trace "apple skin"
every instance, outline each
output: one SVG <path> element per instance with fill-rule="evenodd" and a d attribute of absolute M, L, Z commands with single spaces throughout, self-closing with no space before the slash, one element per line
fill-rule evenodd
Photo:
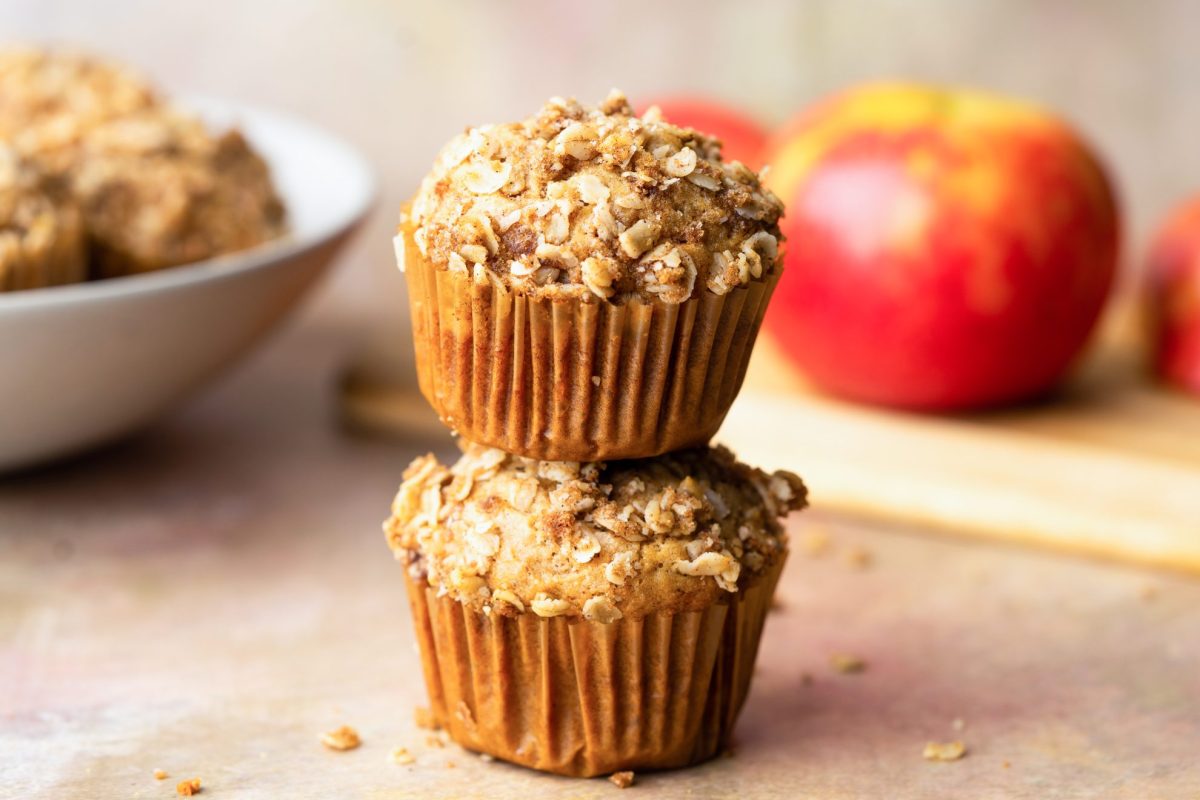
<path fill-rule="evenodd" d="M 722 154 L 725 161 L 736 160 L 757 171 L 762 167 L 764 151 L 769 138 L 767 131 L 751 116 L 729 105 L 715 100 L 694 96 L 668 96 L 638 105 L 636 110 L 640 115 L 651 106 L 658 106 L 665 120 L 677 126 L 690 128 L 722 140 Z"/>
<path fill-rule="evenodd" d="M 1156 374 L 1170 385 L 1200 396 L 1200 197 L 1195 197 L 1178 208 L 1167 220 L 1154 239 L 1150 250 L 1147 278 L 1148 313 L 1154 350 L 1153 363 Z"/>
<path fill-rule="evenodd" d="M 767 184 L 784 202 L 785 268 L 767 317 L 766 328 L 813 383 L 834 394 L 860 401 L 921 411 L 958 411 L 996 406 L 1035 397 L 1052 388 L 1076 359 L 1097 322 L 1113 282 L 1119 245 L 1118 216 L 1113 190 L 1096 157 L 1072 129 L 1049 114 L 1019 102 L 977 92 L 902 83 L 864 85 L 820 103 L 785 126 L 769 146 Z"/>

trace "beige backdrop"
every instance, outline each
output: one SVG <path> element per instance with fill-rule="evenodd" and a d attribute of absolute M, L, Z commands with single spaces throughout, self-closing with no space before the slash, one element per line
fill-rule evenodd
<path fill-rule="evenodd" d="M 1177 199 L 1200 187 L 1200 89 L 1194 55 L 1200 29 L 1200 2 L 949 0 L 698 2 L 624 0 L 620 2 L 455 0 L 419 4 L 397 0 L 285 0 L 259 3 L 243 0 L 0 0 L 0 38 L 71 41 L 103 49 L 153 73 L 174 91 L 223 95 L 302 114 L 343 135 L 369 153 L 383 177 L 380 204 L 368 231 L 320 300 L 376 317 L 388 312 L 403 284 L 392 269 L 388 232 L 400 200 L 410 193 L 441 142 L 466 124 L 525 115 L 552 93 L 597 99 L 617 85 L 635 98 L 675 90 L 705 92 L 737 101 L 769 121 L 777 121 L 823 93 L 868 77 L 895 76 L 978 84 L 1036 99 L 1057 109 L 1084 128 L 1114 167 L 1128 216 L 1127 264 L 1134 264 L 1148 229 Z"/>

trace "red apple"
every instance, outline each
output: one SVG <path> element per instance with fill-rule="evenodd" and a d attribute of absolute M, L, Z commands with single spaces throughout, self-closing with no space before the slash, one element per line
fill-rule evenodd
<path fill-rule="evenodd" d="M 857 88 L 821 103 L 786 125 L 768 149 L 768 184 L 785 203 L 786 267 L 768 315 L 767 328 L 814 383 L 846 398 L 911 409 L 941 411 L 993 406 L 1039 395 L 1056 384 L 1078 355 L 1098 319 L 1113 280 L 1118 247 L 1118 217 L 1111 186 L 1092 151 L 1066 123 L 1024 103 L 982 93 L 909 84 L 879 84 Z"/>
<path fill-rule="evenodd" d="M 693 128 L 705 134 L 719 138 L 723 144 L 723 157 L 725 161 L 737 160 L 757 171 L 762 165 L 763 150 L 768 140 L 768 134 L 752 117 L 726 104 L 713 100 L 689 96 L 674 96 L 650 101 L 638 107 L 638 114 L 644 113 L 649 106 L 658 106 L 665 120 L 677 126 Z"/>
<path fill-rule="evenodd" d="M 1150 250 L 1148 285 L 1149 315 L 1154 343 L 1154 364 L 1157 374 L 1169 383 L 1200 395 L 1200 197 L 1195 197 L 1175 211 L 1156 236 Z"/>

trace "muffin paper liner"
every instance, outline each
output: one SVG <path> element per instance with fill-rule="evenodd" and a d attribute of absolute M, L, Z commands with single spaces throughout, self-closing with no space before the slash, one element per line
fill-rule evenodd
<path fill-rule="evenodd" d="M 438 268 L 421 256 L 406 225 L 406 267 L 420 389 L 445 424 L 469 440 L 537 459 L 581 461 L 647 457 L 708 442 L 720 426 L 743 381 L 751 352 L 769 299 L 781 272 L 780 268 L 720 296 L 707 291 L 681 304 L 630 302 L 624 304 L 530 297 L 490 281 L 476 282 L 470 274 Z"/>
<path fill-rule="evenodd" d="M 466 748 L 540 770 L 584 778 L 629 769 L 663 769 L 693 764 L 715 756 L 726 744 L 749 689 L 762 628 L 785 558 L 781 557 L 752 582 L 705 610 L 675 613 L 661 612 L 607 624 L 567 618 L 541 618 L 529 612 L 515 616 L 485 615 L 433 590 L 423 579 L 405 576 L 433 714 L 454 740 Z"/>

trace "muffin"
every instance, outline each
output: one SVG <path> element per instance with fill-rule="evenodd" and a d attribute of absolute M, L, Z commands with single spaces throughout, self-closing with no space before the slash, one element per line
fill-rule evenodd
<path fill-rule="evenodd" d="M 56 200 L 42 189 L 36 177 L 10 150 L 0 146 L 0 292 L 45 287 L 82 281 L 87 277 L 87 266 L 84 231 L 78 211 L 69 203 Z"/>
<path fill-rule="evenodd" d="M 789 472 L 767 473 L 739 464 L 725 448 L 699 448 L 639 461 L 600 463 L 537 461 L 472 443 L 452 468 L 427 455 L 410 465 L 384 528 L 395 555 L 403 564 L 433 715 L 462 746 L 530 767 L 573 776 L 592 776 L 617 770 L 677 767 L 709 758 L 724 746 L 747 693 L 766 612 L 787 552 L 781 517 L 806 505 L 805 485 Z"/>
<path fill-rule="evenodd" d="M 596 109 L 556 98 L 525 122 L 476 127 L 453 139 L 443 150 L 403 216 L 396 242 L 398 263 L 407 273 L 420 388 L 446 425 L 471 440 L 530 457 L 555 460 L 639 458 L 706 443 L 717 430 L 741 384 L 766 305 L 780 273 L 780 202 L 740 162 L 722 162 L 719 142 L 696 131 L 673 126 L 651 112 L 638 118 L 623 95 L 615 92 Z"/>
<path fill-rule="evenodd" d="M 86 133 L 103 122 L 158 105 L 157 93 L 147 81 L 127 68 L 83 53 L 28 47 L 0 49 L 0 139 L 9 143 L 23 157 L 35 162 L 41 171 L 53 176 L 61 175 L 70 169 L 75 148 Z"/>
<path fill-rule="evenodd" d="M 117 118 L 95 128 L 83 139 L 78 164 L 71 175 L 71 193 L 79 202 L 93 249 L 94 270 L 99 278 L 146 272 L 205 259 L 256 246 L 283 234 L 285 210 L 272 184 L 268 167 L 236 129 L 214 136 L 196 119 L 173 110 L 155 108 Z"/>

